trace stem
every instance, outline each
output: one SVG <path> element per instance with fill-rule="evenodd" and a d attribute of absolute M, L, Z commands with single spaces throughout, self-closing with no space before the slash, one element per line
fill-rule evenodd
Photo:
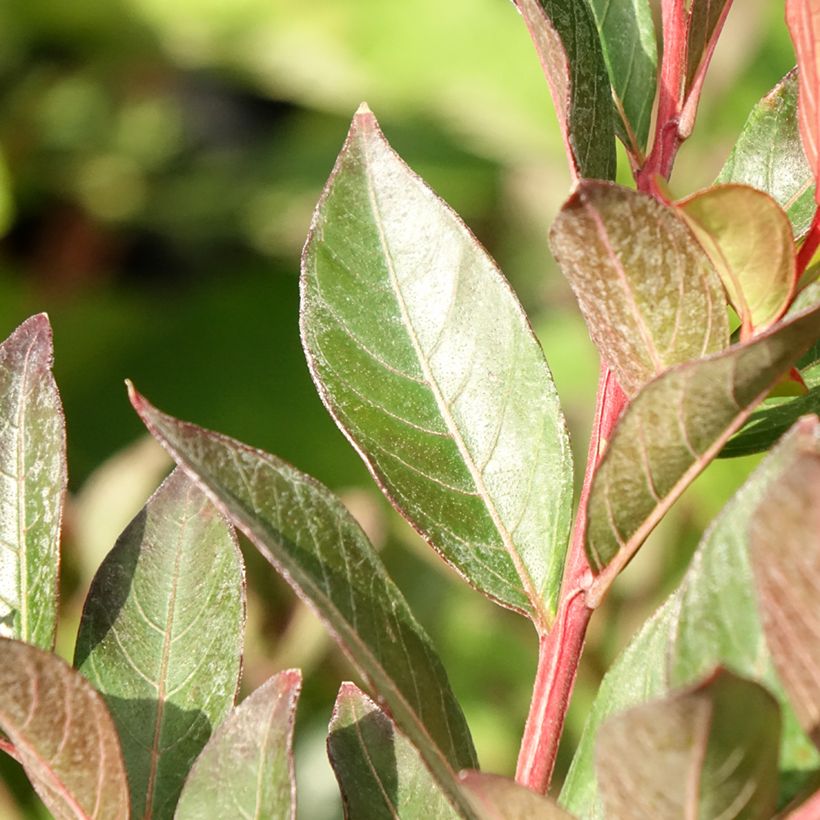
<path fill-rule="evenodd" d="M 530 710 L 523 735 L 516 774 L 517 782 L 544 794 L 548 789 L 555 763 L 566 714 L 573 689 L 584 644 L 587 627 L 593 610 L 587 606 L 586 591 L 593 580 L 584 549 L 586 526 L 586 511 L 593 478 L 612 430 L 626 403 L 626 398 L 612 372 L 602 363 L 585 475 L 568 551 L 557 619 L 549 633 L 539 635 L 539 658 Z"/>
<path fill-rule="evenodd" d="M 820 791 L 816 792 L 803 803 L 799 806 L 787 814 L 785 820 L 815 820 L 820 814 Z"/>
<path fill-rule="evenodd" d="M 804 242 L 798 253 L 796 263 L 795 290 L 799 281 L 812 259 L 820 243 L 820 206 L 815 212 L 812 224 Z"/>

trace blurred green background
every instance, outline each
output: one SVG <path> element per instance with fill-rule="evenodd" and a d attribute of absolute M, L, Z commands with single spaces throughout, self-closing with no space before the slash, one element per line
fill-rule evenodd
<path fill-rule="evenodd" d="M 597 362 L 569 290 L 547 252 L 547 228 L 568 191 L 569 180 L 548 92 L 525 30 L 510 0 L 181 0 L 29 1 L 0 4 L 0 337 L 33 312 L 48 311 L 55 331 L 55 370 L 66 409 L 71 492 L 64 540 L 63 611 L 58 651 L 70 658 L 84 593 L 99 561 L 169 467 L 130 410 L 122 383 L 127 376 L 160 408 L 277 453 L 340 492 L 382 551 L 386 564 L 440 649 L 488 770 L 512 774 L 535 666 L 535 635 L 525 621 L 495 607 L 457 581 L 383 502 L 358 459 L 328 418 L 310 382 L 298 339 L 298 257 L 314 206 L 358 102 L 367 99 L 398 152 L 462 215 L 510 277 L 541 339 L 561 392 L 581 470 L 595 385 Z M 324 753 L 324 734 L 338 683 L 355 675 L 273 572 L 247 547 L 250 601 L 243 694 L 282 667 L 301 666 L 307 678 L 296 724 L 301 817 L 319 820 L 342 815 Z M 716 463 L 681 501 L 626 573 L 592 628 L 559 766 L 564 772 L 597 682 L 617 651 L 678 579 L 701 532 L 752 465 L 748 460 Z M 710 183 L 721 166 L 752 105 L 794 64 L 779 2 L 746 0 L 733 9 L 706 88 L 699 127 L 680 155 L 672 190 L 681 195 Z M 4 762 L 0 816 L 38 816 L 42 811 L 12 764 Z"/>

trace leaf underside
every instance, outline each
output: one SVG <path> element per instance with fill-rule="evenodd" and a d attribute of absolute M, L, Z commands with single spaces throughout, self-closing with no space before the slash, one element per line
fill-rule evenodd
<path fill-rule="evenodd" d="M 14 745 L 19 759 L 38 794 L 57 820 L 126 820 L 129 816 L 129 791 L 118 734 L 102 698 L 83 677 L 55 655 L 25 643 L 2 638 L 0 642 L 0 728 Z"/>
<path fill-rule="evenodd" d="M 571 517 L 572 461 L 564 420 L 549 369 L 519 303 L 498 269 L 456 215 L 418 179 L 389 147 L 370 111 L 359 111 L 316 213 L 303 258 L 301 332 L 311 371 L 324 402 L 393 504 L 468 581 L 498 602 L 548 625 L 555 611 Z"/>
<path fill-rule="evenodd" d="M 295 712 L 301 686 L 301 673 L 297 670 L 286 670 L 272 677 L 245 699 L 216 730 L 199 756 L 186 781 L 174 816 L 176 820 L 198 820 L 209 817 L 275 818 L 279 820 L 296 820 L 296 791 L 292 747 Z"/>
<path fill-rule="evenodd" d="M 121 736 L 135 816 L 172 817 L 186 775 L 211 734 L 233 706 L 240 674 L 244 620 L 244 568 L 234 533 L 207 498 L 182 470 L 176 470 L 161 486 L 120 537 L 95 576 L 84 607 L 75 654 L 75 665 L 104 697 Z"/>
<path fill-rule="evenodd" d="M 446 674 L 430 642 L 361 529 L 340 502 L 322 485 L 271 455 L 161 413 L 132 389 L 131 401 L 146 426 L 231 521 L 241 529 L 306 602 L 313 607 L 371 687 L 389 708 L 394 719 L 416 746 L 440 782 L 451 782 L 453 800 L 460 799 L 453 770 L 476 767 L 476 757 L 464 716 L 450 688 Z"/>
<path fill-rule="evenodd" d="M 464 788 L 471 797 L 482 820 L 572 820 L 572 816 L 559 807 L 552 799 L 531 790 L 508 778 L 476 771 L 461 772 L 460 780 Z"/>
<path fill-rule="evenodd" d="M 812 418 L 802 420 L 767 457 L 713 523 L 704 536 L 680 587 L 646 624 L 607 673 L 597 695 L 561 795 L 561 803 L 578 815 L 595 820 L 604 816 L 594 768 L 594 753 L 600 726 L 606 717 L 699 680 L 720 664 L 763 685 L 778 698 L 783 711 L 784 729 L 781 745 L 781 770 L 790 772 L 796 785 L 820 764 L 820 758 L 798 724 L 773 670 L 758 614 L 753 575 L 747 551 L 747 539 L 751 518 L 759 503 L 788 472 L 796 455 L 811 447 L 819 453 L 820 422 Z"/>
<path fill-rule="evenodd" d="M 721 669 L 699 686 L 631 709 L 609 718 L 600 729 L 597 751 L 597 769 L 607 815 L 622 820 L 650 818 L 654 820 L 677 820 L 681 818 L 721 818 L 728 820 L 771 820 L 776 804 L 778 788 L 778 744 L 781 731 L 778 702 L 760 685 Z"/>
<path fill-rule="evenodd" d="M 19 639 L 48 650 L 54 646 L 57 616 L 60 530 L 66 480 L 65 432 L 61 402 L 51 370 L 53 356 L 51 327 L 45 314 L 27 319 L 0 347 L 0 417 L 5 421 L 0 436 L 0 635 Z"/>

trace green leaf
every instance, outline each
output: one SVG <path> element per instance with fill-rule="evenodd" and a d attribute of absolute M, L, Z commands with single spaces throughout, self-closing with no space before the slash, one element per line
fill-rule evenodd
<path fill-rule="evenodd" d="M 625 145 L 636 157 L 641 158 L 646 150 L 657 83 L 657 46 L 651 6 L 648 0 L 628 0 L 614 3 L 610 0 L 591 0 L 590 4 L 597 26 L 612 87 L 615 109 L 619 117 L 617 124 Z"/>
<path fill-rule="evenodd" d="M 571 517 L 572 461 L 564 420 L 549 369 L 521 307 L 500 272 L 455 214 L 416 177 L 389 147 L 369 110 L 359 111 L 315 215 L 303 258 L 301 331 L 311 370 L 324 402 L 393 504 L 466 579 L 497 601 L 548 626 L 555 611 Z"/>
<path fill-rule="evenodd" d="M 820 446 L 814 440 L 795 454 L 789 469 L 766 495 L 755 513 L 750 530 L 750 553 L 759 595 L 764 632 L 777 670 L 804 730 L 820 745 L 820 612 L 817 605 L 817 591 L 820 586 Z"/>
<path fill-rule="evenodd" d="M 208 742 L 191 770 L 182 792 L 175 815 L 175 820 L 197 820 L 208 817 L 238 817 L 292 820 L 296 817 L 295 778 L 293 768 L 292 740 L 296 706 L 301 686 L 301 673 L 297 670 L 286 670 L 269 679 L 237 707 L 219 727 Z"/>
<path fill-rule="evenodd" d="M 234 533 L 202 492 L 181 470 L 173 472 L 124 531 L 94 577 L 85 605 L 76 646 L 75 665 L 104 696 L 120 734 L 130 782 L 132 806 L 137 817 L 171 818 L 188 771 L 215 728 L 232 708 L 240 675 L 244 618 L 244 570 Z"/>
<path fill-rule="evenodd" d="M 735 182 L 749 185 L 771 195 L 785 210 L 792 224 L 795 236 L 800 237 L 808 231 L 815 211 L 814 190 L 814 177 L 805 155 L 800 137 L 797 116 L 798 94 L 798 77 L 794 69 L 763 98 L 752 111 L 734 148 L 717 179 L 719 183 Z"/>
<path fill-rule="evenodd" d="M 425 765 L 417 750 L 378 706 L 352 683 L 343 683 L 339 691 L 329 728 L 328 755 L 338 781 L 345 807 L 345 817 L 366 817 L 370 820 L 394 820 L 398 818 L 434 820 L 448 820 L 462 816 L 454 810 L 447 798 L 446 786 L 437 782 Z"/>
<path fill-rule="evenodd" d="M 681 818 L 721 818 L 725 820 L 770 820 L 775 811 L 778 789 L 778 747 L 781 725 L 777 701 L 759 684 L 720 670 L 693 689 L 677 692 L 659 700 L 637 706 L 608 719 L 600 730 L 597 753 L 597 769 L 607 815 L 620 820 L 677 820 Z"/>
<path fill-rule="evenodd" d="M 526 23 L 551 90 L 553 100 L 575 178 L 614 179 L 616 170 L 614 135 L 614 115 L 609 78 L 595 21 L 587 3 L 574 0 L 513 0 Z"/>
<path fill-rule="evenodd" d="M 0 444 L 0 635 L 16 638 L 46 649 L 52 649 L 55 640 L 58 596 L 59 550 L 62 510 L 66 484 L 65 430 L 61 402 L 51 370 L 53 356 L 51 328 L 45 313 L 28 318 L 0 347 L 0 417 L 4 424 Z"/>
<path fill-rule="evenodd" d="M 550 242 L 554 255 L 575 292 L 591 336 L 605 361 L 614 369 L 625 392 L 633 397 L 644 383 L 671 366 L 725 348 L 729 341 L 728 319 L 722 285 L 707 256 L 677 212 L 649 196 L 616 185 L 583 181 L 561 210 L 551 232 Z"/>
<path fill-rule="evenodd" d="M 22 642 L 0 638 L 0 727 L 14 746 L 15 753 L 40 797 L 57 820 L 127 820 L 130 814 L 128 786 L 117 732 L 102 698 L 82 676 L 53 654 Z"/>
<path fill-rule="evenodd" d="M 676 367 L 650 383 L 629 406 L 617 424 L 592 485 L 588 510 L 587 554 L 596 573 L 606 568 L 606 578 L 601 578 L 601 590 L 622 569 L 671 505 L 746 421 L 754 408 L 778 380 L 820 336 L 820 307 L 815 307 L 745 343 L 713 356 Z"/>
<path fill-rule="evenodd" d="M 761 501 L 790 469 L 794 456 L 808 446 L 820 449 L 820 423 L 815 419 L 804 419 L 767 457 L 708 529 L 680 587 L 645 625 L 605 676 L 595 701 L 560 798 L 563 805 L 580 816 L 591 819 L 604 817 L 594 771 L 594 754 L 600 725 L 608 716 L 699 680 L 719 664 L 762 684 L 777 696 L 785 717 L 781 749 L 781 769 L 797 775 L 820 766 L 820 757 L 799 727 L 777 679 L 766 646 L 758 614 L 752 571 L 747 552 L 747 539 L 751 518 Z"/>
<path fill-rule="evenodd" d="M 371 687 L 388 706 L 395 721 L 419 749 L 427 765 L 439 780 L 455 783 L 454 769 L 476 767 L 476 757 L 464 716 L 452 692 L 438 656 L 361 529 L 340 502 L 322 485 L 271 455 L 161 413 L 131 388 L 131 402 L 150 431 L 279 571 L 305 601 L 313 607 Z M 454 784 L 450 797 L 457 803 L 464 798 Z"/>
<path fill-rule="evenodd" d="M 471 797 L 482 820 L 572 820 L 572 816 L 562 809 L 548 797 L 539 794 L 505 777 L 474 771 L 461 772 L 460 779 L 463 787 Z"/>
<path fill-rule="evenodd" d="M 745 331 L 765 329 L 783 314 L 791 298 L 796 279 L 796 271 L 793 236 L 788 216 L 770 195 L 747 186 L 732 184 L 713 187 L 698 193 L 678 203 L 687 221 L 720 275 L 731 302 L 741 319 Z"/>
<path fill-rule="evenodd" d="M 724 22 L 732 4 L 732 0 L 691 0 L 690 4 L 687 37 L 687 66 L 684 87 L 684 99 L 688 98 L 695 85 L 703 83 L 703 73 L 708 65 Z"/>

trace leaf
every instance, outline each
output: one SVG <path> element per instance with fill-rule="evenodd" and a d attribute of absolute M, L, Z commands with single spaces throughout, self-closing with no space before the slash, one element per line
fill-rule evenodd
<path fill-rule="evenodd" d="M 764 460 L 707 531 L 680 586 L 639 632 L 605 676 L 593 705 L 561 795 L 561 804 L 578 815 L 591 820 L 604 817 L 594 770 L 594 753 L 600 726 L 608 716 L 699 680 L 719 664 L 762 684 L 777 697 L 783 710 L 784 726 L 781 747 L 781 770 L 788 771 L 797 779 L 820 766 L 820 758 L 798 725 L 773 669 L 758 616 L 753 576 L 747 552 L 747 536 L 752 516 L 761 501 L 789 470 L 795 456 L 807 446 L 820 449 L 820 423 L 815 419 L 803 419 Z"/>
<path fill-rule="evenodd" d="M 688 98 L 695 87 L 702 84 L 705 71 L 708 66 L 722 28 L 732 4 L 732 0 L 691 0 L 688 14 L 687 37 L 687 62 L 684 89 L 684 99 Z"/>
<path fill-rule="evenodd" d="M 61 402 L 51 370 L 53 357 L 51 329 L 46 314 L 40 314 L 27 319 L 0 347 L 0 419 L 4 420 L 0 440 L 0 635 L 16 638 L 46 649 L 52 649 L 55 639 L 58 598 L 59 550 L 62 511 L 66 485 L 65 429 Z"/>
<path fill-rule="evenodd" d="M 419 749 L 427 765 L 440 781 L 451 783 L 453 801 L 463 800 L 452 769 L 476 767 L 476 757 L 466 722 L 431 643 L 390 578 L 362 530 L 339 501 L 322 485 L 271 455 L 161 413 L 131 388 L 131 402 L 148 428 L 177 461 L 319 615 L 370 686 L 390 709 L 395 721 Z"/>
<path fill-rule="evenodd" d="M 371 112 L 360 110 L 318 207 L 303 257 L 301 330 L 311 372 L 325 404 L 394 505 L 452 565 L 474 585 L 499 602 L 548 626 L 555 611 L 571 517 L 572 465 L 567 432 L 549 369 L 520 305 L 498 269 L 454 213 L 411 172 L 386 143 Z"/>
<path fill-rule="evenodd" d="M 549 86 L 575 178 L 614 179 L 616 170 L 614 135 L 614 116 L 609 78 L 594 18 L 586 3 L 580 3 L 575 0 L 513 0 L 528 28 Z"/>
<path fill-rule="evenodd" d="M 799 94 L 798 115 L 799 127 L 804 151 L 815 180 L 820 176 L 820 109 L 817 98 L 817 90 L 820 86 L 820 4 L 815 0 L 786 0 L 786 18 L 790 33 L 795 45 L 799 70 Z M 815 191 L 816 200 L 820 201 L 820 195 Z"/>
<path fill-rule="evenodd" d="M 806 159 L 800 137 L 797 118 L 798 94 L 798 71 L 794 70 L 784 77 L 753 109 L 733 150 L 717 179 L 718 183 L 743 183 L 770 194 L 784 209 L 789 217 L 796 237 L 803 236 L 808 230 L 815 212 L 814 191 L 814 177 Z"/>
<path fill-rule="evenodd" d="M 571 820 L 572 816 L 564 811 L 548 797 L 538 794 L 508 778 L 476 771 L 461 772 L 460 779 L 463 787 L 470 795 L 482 820 Z"/>
<path fill-rule="evenodd" d="M 339 691 L 329 728 L 328 755 L 338 781 L 345 808 L 345 817 L 366 817 L 370 820 L 405 818 L 424 818 L 428 820 L 448 820 L 459 817 L 447 799 L 445 787 L 437 782 L 414 747 L 382 710 L 352 683 L 343 683 Z"/>
<path fill-rule="evenodd" d="M 775 812 L 778 789 L 778 743 L 781 729 L 778 703 L 762 686 L 721 669 L 698 686 L 634 708 L 608 719 L 599 732 L 597 765 L 606 813 L 621 820 L 676 820 L 680 818 L 721 818 L 725 820 L 769 820 Z"/>
<path fill-rule="evenodd" d="M 820 744 L 820 613 L 817 606 L 817 590 L 820 585 L 820 447 L 815 439 L 795 455 L 789 469 L 766 495 L 754 515 L 750 529 L 750 553 L 760 601 L 764 631 L 776 668 L 803 727 L 816 744 Z"/>
<path fill-rule="evenodd" d="M 787 371 L 820 335 L 820 305 L 745 343 L 713 356 L 676 367 L 650 383 L 629 406 L 617 424 L 592 485 L 588 511 L 587 553 L 595 573 L 606 568 L 607 582 L 622 569 L 667 510 L 689 484 L 720 451 L 732 435 L 740 429 L 783 372 Z"/>
<path fill-rule="evenodd" d="M 127 820 L 130 814 L 128 788 L 120 745 L 116 730 L 103 700 L 84 678 L 55 655 L 23 642 L 0 638 L 0 727 L 14 746 L 16 755 L 40 797 L 57 820 Z"/>
<path fill-rule="evenodd" d="M 615 109 L 619 117 L 624 144 L 636 157 L 642 157 L 646 149 L 657 82 L 657 45 L 651 7 L 647 0 L 631 0 L 615 3 L 610 0 L 591 0 L 590 5 L 596 22 L 613 91 Z"/>
<path fill-rule="evenodd" d="M 796 277 L 794 242 L 788 217 L 772 197 L 751 187 L 733 184 L 713 187 L 698 193 L 678 203 L 690 227 L 708 255 L 719 275 L 747 333 L 766 328 L 781 316 L 790 301 Z"/>
<path fill-rule="evenodd" d="M 616 185 L 583 181 L 561 210 L 549 236 L 552 251 L 575 292 L 591 336 L 604 359 L 611 365 L 627 395 L 634 396 L 645 382 L 675 364 L 725 348 L 729 338 L 727 313 L 721 284 L 706 255 L 676 211 L 649 196 Z"/>
<path fill-rule="evenodd" d="M 233 532 L 206 497 L 181 470 L 173 472 L 124 531 L 94 577 L 84 608 L 75 652 L 75 665 L 104 696 L 120 734 L 129 777 L 134 815 L 158 818 L 171 817 L 188 771 L 215 728 L 232 708 L 240 675 L 244 618 L 244 567 Z"/>
<path fill-rule="evenodd" d="M 297 670 L 287 670 L 272 677 L 256 690 L 232 712 L 213 734 L 194 765 L 186 781 L 174 816 L 176 820 L 197 820 L 208 817 L 286 818 L 294 820 L 296 816 L 296 792 L 293 765 L 292 741 L 296 705 L 301 687 L 301 673 Z"/>

